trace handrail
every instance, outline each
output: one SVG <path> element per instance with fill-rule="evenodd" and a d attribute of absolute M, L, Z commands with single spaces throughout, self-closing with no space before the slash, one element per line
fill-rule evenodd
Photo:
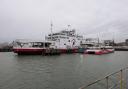
<path fill-rule="evenodd" d="M 81 87 L 78 89 L 85 89 L 95 84 L 100 82 L 101 81 L 105 79 L 108 80 L 106 81 L 107 85 L 106 83 L 106 89 L 111 89 L 113 89 L 111 88 L 113 87 L 109 88 L 108 83 L 108 82 L 109 77 L 113 76 L 115 74 L 120 73 L 121 78 L 119 84 L 120 82 L 120 89 L 122 89 L 122 85 L 123 77 L 123 72 L 122 74 L 123 71 L 128 69 L 128 67 L 124 67 L 126 68 L 123 68 L 117 71 L 107 75 L 108 76 L 106 76 L 95 81 Z M 116 86 L 118 84 L 113 85 Z"/>

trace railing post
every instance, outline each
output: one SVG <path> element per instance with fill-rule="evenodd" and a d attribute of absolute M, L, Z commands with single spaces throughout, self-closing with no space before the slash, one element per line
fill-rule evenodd
<path fill-rule="evenodd" d="M 109 77 L 108 75 L 106 78 L 106 89 L 109 89 L 108 81 Z"/>
<path fill-rule="evenodd" d="M 105 77 L 95 81 L 83 87 L 82 87 L 78 89 L 83 89 L 88 88 L 88 87 L 93 85 L 97 83 L 102 80 L 105 80 L 106 85 L 105 88 L 108 89 L 112 89 L 116 87 L 118 87 L 120 89 L 128 89 L 128 75 L 127 77 L 128 73 L 128 67 L 126 68 L 121 69 L 118 71 L 108 75 Z M 111 83 L 110 85 L 109 80 L 112 78 L 110 77 L 115 75 L 115 73 L 118 77 L 117 81 L 119 78 L 119 82 L 113 86 L 111 88 Z M 125 73 L 126 70 L 126 88 L 124 84 L 125 84 L 123 77 L 125 78 L 125 75 L 122 74 Z"/>
<path fill-rule="evenodd" d="M 127 74 L 128 69 L 126 67 L 126 89 L 128 89 L 128 74 L 127 76 L 128 72 Z"/>
<path fill-rule="evenodd" d="M 120 80 L 121 78 L 120 83 L 120 89 L 123 89 L 123 84 L 122 86 L 123 82 L 123 73 L 122 75 L 123 72 L 121 68 L 120 73 Z"/>

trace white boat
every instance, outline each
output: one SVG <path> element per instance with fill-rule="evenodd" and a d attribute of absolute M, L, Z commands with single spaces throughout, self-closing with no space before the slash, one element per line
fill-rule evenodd
<path fill-rule="evenodd" d="M 114 52 L 114 48 L 110 46 L 103 46 L 105 47 L 101 46 L 103 47 L 92 47 L 88 48 L 85 52 L 87 54 L 94 54 L 98 55 L 111 53 Z"/>
<path fill-rule="evenodd" d="M 114 47 L 110 46 L 106 46 L 104 47 L 109 53 L 113 53 L 115 51 Z"/>
<path fill-rule="evenodd" d="M 99 47 L 90 47 L 84 52 L 87 54 L 97 54 L 98 55 L 103 54 L 103 50 Z"/>

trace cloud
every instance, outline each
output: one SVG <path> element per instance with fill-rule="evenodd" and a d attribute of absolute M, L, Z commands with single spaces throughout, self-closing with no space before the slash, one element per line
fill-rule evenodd
<path fill-rule="evenodd" d="M 42 39 L 42 37 L 50 32 L 50 24 L 51 20 L 52 20 L 54 27 L 53 32 L 59 31 L 67 27 L 69 23 L 72 27 L 77 29 L 77 32 L 83 35 L 88 35 L 92 34 L 94 35 L 91 35 L 96 37 L 98 33 L 105 33 L 103 34 L 110 33 L 116 31 L 116 39 L 120 41 L 121 40 L 127 38 L 127 36 L 123 37 L 121 37 L 122 33 L 127 32 L 128 25 L 127 27 L 128 17 L 128 5 L 127 7 L 128 1 L 126 0 L 76 0 L 0 0 L 0 41 L 11 41 L 18 38 L 24 38 L 29 39 L 27 38 L 38 39 Z M 106 39 L 107 38 L 111 37 L 106 35 Z"/>

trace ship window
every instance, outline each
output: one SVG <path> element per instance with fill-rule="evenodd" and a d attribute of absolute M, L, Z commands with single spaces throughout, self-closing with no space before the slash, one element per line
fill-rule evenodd
<path fill-rule="evenodd" d="M 70 42 L 70 40 L 67 41 Z"/>
<path fill-rule="evenodd" d="M 66 45 L 65 43 L 64 45 Z"/>

